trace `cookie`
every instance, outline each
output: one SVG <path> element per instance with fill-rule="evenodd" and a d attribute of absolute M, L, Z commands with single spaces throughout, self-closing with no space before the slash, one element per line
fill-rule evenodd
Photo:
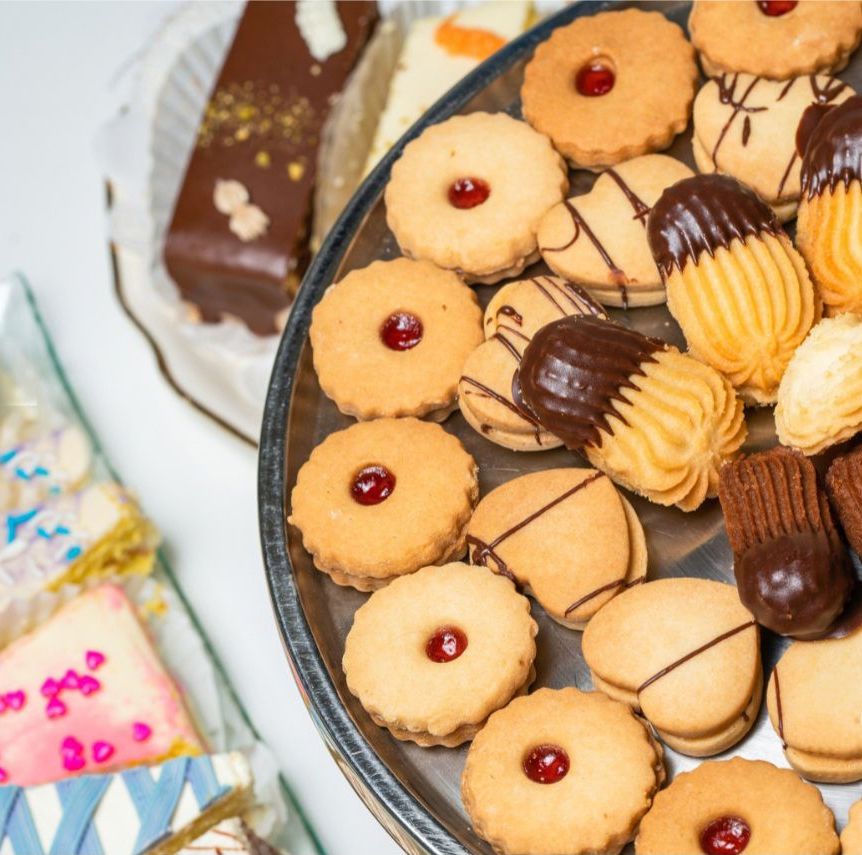
<path fill-rule="evenodd" d="M 602 172 L 589 193 L 567 199 L 552 208 L 540 221 L 538 234 L 539 252 L 554 272 L 586 287 L 602 304 L 627 307 L 654 305 L 665 302 L 664 286 L 646 241 L 646 217 L 650 208 L 668 186 L 693 174 L 684 163 L 664 155 L 643 155 Z"/>
<path fill-rule="evenodd" d="M 470 747 L 461 781 L 462 800 L 476 833 L 505 855 L 584 855 L 588 853 L 617 853 L 634 837 L 638 825 L 665 777 L 661 751 L 642 721 L 625 706 L 595 692 L 582 692 L 575 688 L 543 689 L 516 700 L 491 716 Z"/>
<path fill-rule="evenodd" d="M 862 555 L 862 481 L 862 448 L 858 448 L 853 451 L 837 458 L 830 464 L 826 477 L 826 486 L 829 498 L 839 518 L 844 532 L 852 548 L 858 555 Z"/>
<path fill-rule="evenodd" d="M 647 234 L 651 251 L 666 285 L 668 307 L 684 333 L 691 354 L 725 375 L 748 403 L 765 404 L 775 401 L 779 382 L 793 354 L 820 315 L 821 305 L 803 260 L 780 225 L 773 211 L 751 191 L 730 176 L 701 175 L 681 181 L 664 192 L 648 215 Z"/>
<path fill-rule="evenodd" d="M 516 451 L 537 451 L 557 447 L 563 443 L 541 427 L 536 418 L 513 398 L 513 379 L 524 350 L 533 333 L 550 320 L 576 314 L 587 314 L 606 317 L 603 309 L 579 286 L 548 276 L 538 276 L 504 286 L 490 303 L 486 312 L 485 327 L 489 338 L 467 358 L 459 384 L 459 405 L 466 421 L 478 432 L 494 443 Z"/>
<path fill-rule="evenodd" d="M 768 762 L 737 757 L 726 761 L 707 761 L 691 771 L 678 775 L 670 785 L 656 796 L 653 806 L 642 822 L 635 843 L 636 855 L 688 855 L 699 852 L 715 855 L 738 855 L 743 852 L 764 855 L 812 855 L 838 855 L 840 848 L 833 815 L 824 803 L 820 791 L 789 770 L 778 768 Z"/>
<path fill-rule="evenodd" d="M 387 223 L 405 256 L 430 261 L 443 268 L 456 271 L 470 282 L 492 283 L 517 274 L 538 259 L 536 233 L 541 216 L 562 199 L 568 184 L 565 166 L 547 138 L 520 121 L 505 114 L 475 113 L 454 117 L 426 129 L 418 138 L 407 144 L 400 159 L 394 164 L 385 193 Z"/>
<path fill-rule="evenodd" d="M 388 728 L 396 738 L 424 746 L 441 745 L 454 747 L 473 738 L 490 713 L 506 705 L 515 694 L 524 693 L 533 678 L 537 625 L 530 616 L 529 601 L 515 590 L 511 583 L 483 568 L 453 563 L 437 567 L 426 567 L 374 593 L 357 611 L 346 639 L 343 666 L 348 687 L 378 725 Z"/>
<path fill-rule="evenodd" d="M 862 312 L 862 96 L 854 96 L 837 107 L 811 114 L 813 123 L 820 119 L 806 137 L 801 173 L 802 192 L 797 227 L 797 243 L 820 289 L 828 313 Z"/>
<path fill-rule="evenodd" d="M 795 217 L 801 191 L 801 159 L 796 148 L 797 130 L 808 106 L 843 102 L 854 94 L 852 87 L 828 75 L 794 77 L 786 81 L 774 81 L 744 73 L 731 73 L 708 81 L 698 92 L 693 109 L 693 153 L 699 170 L 704 173 L 718 172 L 732 176 L 753 189 L 774 210 L 782 222 Z"/>
<path fill-rule="evenodd" d="M 526 348 L 518 371 L 516 397 L 544 429 L 559 437 L 569 449 L 581 452 L 593 466 L 609 475 L 615 482 L 659 504 L 693 510 L 717 490 L 719 466 L 736 454 L 746 436 L 743 408 L 728 381 L 713 369 L 661 341 L 603 319 L 591 317 L 569 317 L 544 326 Z"/>
<path fill-rule="evenodd" d="M 857 2 L 818 0 L 762 0 L 758 2 L 737 2 L 730 0 L 695 0 L 688 22 L 692 42 L 699 52 L 701 64 L 707 76 L 714 77 L 723 72 L 745 72 L 782 81 L 799 75 L 841 70 L 858 45 L 862 34 L 862 6 Z"/>
<path fill-rule="evenodd" d="M 454 409 L 458 383 L 465 359 L 483 339 L 480 308 L 474 293 L 453 272 L 441 270 L 428 262 L 399 259 L 378 262 L 352 272 L 326 292 L 313 311 L 310 333 L 315 369 L 322 389 L 344 413 L 363 419 L 403 416 L 445 417 Z"/>
<path fill-rule="evenodd" d="M 633 508 L 605 475 L 593 469 L 550 469 L 523 475 L 499 486 L 480 501 L 467 528 L 468 553 L 471 563 L 484 565 L 524 586 L 558 623 L 579 630 L 608 600 L 628 587 L 644 580 L 647 568 L 647 550 L 642 526 Z"/>
<path fill-rule="evenodd" d="M 848 824 L 845 827 L 840 836 L 841 848 L 842 855 L 862 855 L 862 800 L 854 803 L 850 808 Z"/>
<path fill-rule="evenodd" d="M 705 579 L 672 578 L 653 581 L 632 588 L 615 597 L 594 616 L 584 632 L 582 650 L 596 688 L 642 713 L 665 743 L 683 754 L 702 757 L 717 754 L 738 742 L 751 728 L 761 706 L 762 682 L 758 627 L 732 586 Z"/>
<path fill-rule="evenodd" d="M 858 679 L 862 669 L 862 627 L 838 638 L 794 642 L 785 652 L 773 670 L 767 689 L 767 704 L 770 720 L 783 744 L 787 759 L 798 772 L 810 780 L 831 783 L 848 783 L 862 779 L 862 682 Z"/>
<path fill-rule="evenodd" d="M 525 69 L 521 95 L 524 118 L 537 130 L 550 137 L 557 149 L 576 167 L 596 168 L 615 164 L 633 157 L 666 148 L 688 124 L 698 73 L 694 52 L 681 28 L 659 13 L 629 9 L 582 17 L 556 31 L 538 47 Z"/>
<path fill-rule="evenodd" d="M 477 465 L 457 439 L 435 424 L 408 418 L 361 422 L 329 435 L 312 453 L 299 472 L 291 496 L 291 511 L 287 521 L 301 532 L 302 542 L 318 569 L 328 574 L 334 582 L 364 591 L 377 590 L 396 577 L 432 564 L 443 564 L 464 555 L 466 526 L 478 497 Z"/>
<path fill-rule="evenodd" d="M 760 624 L 779 634 L 803 638 L 824 636 L 842 612 L 852 592 L 854 576 L 846 551 L 834 524 L 826 496 L 819 488 L 815 466 L 800 453 L 776 446 L 768 451 L 740 458 L 724 466 L 720 472 L 719 494 L 729 541 L 734 553 L 734 570 L 740 599 Z"/>
<path fill-rule="evenodd" d="M 807 455 L 814 455 L 853 436 L 862 429 L 862 316 L 846 314 L 832 318 L 826 318 L 816 325 L 791 360 L 779 388 L 775 413 L 776 429 L 780 443 L 799 449 Z"/>

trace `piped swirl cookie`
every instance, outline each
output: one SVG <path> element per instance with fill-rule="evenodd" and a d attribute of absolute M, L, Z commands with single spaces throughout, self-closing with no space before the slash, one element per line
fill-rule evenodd
<path fill-rule="evenodd" d="M 610 601 L 587 625 L 581 647 L 596 688 L 640 711 L 655 728 L 662 740 L 679 752 L 693 756 L 715 755 L 739 741 L 752 727 L 761 704 L 762 675 L 757 624 L 740 602 L 734 587 L 706 579 L 674 578 L 653 581 L 631 588 Z"/>
<path fill-rule="evenodd" d="M 364 419 L 388 416 L 446 417 L 455 405 L 457 387 L 464 361 L 483 339 L 481 324 L 482 313 L 474 292 L 451 271 L 444 271 L 427 262 L 401 258 L 389 261 L 378 261 L 365 268 L 352 271 L 345 278 L 327 290 L 313 312 L 309 334 L 313 349 L 314 364 L 321 387 L 342 412 Z"/>
<path fill-rule="evenodd" d="M 436 424 L 409 418 L 361 422 L 329 435 L 313 452 L 300 469 L 291 496 L 290 524 L 300 530 L 303 544 L 318 569 L 328 574 L 334 582 L 366 591 L 379 589 L 395 578 L 431 564 L 442 564 L 464 555 L 466 526 L 478 497 L 477 465 L 458 440 Z"/>
<path fill-rule="evenodd" d="M 476 113 L 454 117 L 430 127 L 405 147 L 402 156 L 394 165 L 385 191 L 386 219 L 405 257 L 428 260 L 443 268 L 455 270 L 469 282 L 494 283 L 505 277 L 515 276 L 538 258 L 536 231 L 543 214 L 562 199 L 568 184 L 564 163 L 547 138 L 524 123 L 504 114 Z"/>
<path fill-rule="evenodd" d="M 844 102 L 854 94 L 853 89 L 841 80 L 825 75 L 807 75 L 783 81 L 774 81 L 744 73 L 727 73 L 709 81 L 699 91 L 694 103 L 693 116 L 694 129 L 692 145 L 697 168 L 704 173 L 718 172 L 732 176 L 751 188 L 774 209 L 780 220 L 787 221 L 795 216 L 801 193 L 801 159 L 796 147 L 797 133 L 801 120 L 810 106 Z"/>
<path fill-rule="evenodd" d="M 511 583 L 483 568 L 453 563 L 438 567 L 426 567 L 375 592 L 358 610 L 346 639 L 343 666 L 348 686 L 377 724 L 388 728 L 396 738 L 424 746 L 441 745 L 453 747 L 473 738 L 492 712 L 506 705 L 515 694 L 524 694 L 533 678 L 537 626 L 530 616 L 529 601 L 515 590 Z"/>
<path fill-rule="evenodd" d="M 634 158 L 604 171 L 598 178 L 589 193 L 567 199 L 552 208 L 540 222 L 538 235 L 539 249 L 545 262 L 559 275 L 583 285 L 597 300 L 606 305 L 632 307 L 660 304 L 665 301 L 664 285 L 651 254 L 646 236 L 646 219 L 650 208 L 668 186 L 693 174 L 685 164 L 669 156 L 654 154 Z"/>
<path fill-rule="evenodd" d="M 746 72 L 777 80 L 783 80 L 799 75 L 841 70 L 862 38 L 862 4 L 840 0 L 695 0 L 688 22 L 692 41 L 699 52 L 704 72 L 712 78 L 722 72 Z"/>
<path fill-rule="evenodd" d="M 736 453 L 747 436 L 742 405 L 728 381 L 714 369 L 660 341 L 606 320 L 590 317 L 569 317 L 543 327 L 525 350 L 517 378 L 516 397 L 544 429 L 559 437 L 569 449 L 583 453 L 593 466 L 607 473 L 614 481 L 661 505 L 676 505 L 686 511 L 695 509 L 708 497 L 716 495 L 719 467 Z"/>
<path fill-rule="evenodd" d="M 805 143 L 801 174 L 802 191 L 797 228 L 797 243 L 820 289 L 829 314 L 844 312 L 862 312 L 862 96 L 854 96 L 838 106 L 814 114 L 812 123 L 819 118 L 813 129 L 801 142 Z"/>
<path fill-rule="evenodd" d="M 468 752 L 461 783 L 462 800 L 476 833 L 504 855 L 586 855 L 590 853 L 618 853 L 631 839 L 665 777 L 661 749 L 643 722 L 626 706 L 596 692 L 582 692 L 575 688 L 555 690 L 543 688 L 528 696 L 514 699 L 507 707 L 493 714 L 474 740 Z"/>
<path fill-rule="evenodd" d="M 500 485 L 481 500 L 468 524 L 467 539 L 469 560 L 510 577 L 532 594 L 558 623 L 580 630 L 605 603 L 623 590 L 644 580 L 647 569 L 647 550 L 643 529 L 633 508 L 603 473 L 590 469 L 561 468 L 529 473 Z"/>
<path fill-rule="evenodd" d="M 729 176 L 702 175 L 681 181 L 664 192 L 649 214 L 647 230 L 650 248 L 667 287 L 668 308 L 681 327 L 692 354 L 721 372 L 749 403 L 762 404 L 774 402 L 781 378 L 794 352 L 820 316 L 821 307 L 804 262 L 780 226 L 772 210 L 751 191 Z"/>
<path fill-rule="evenodd" d="M 586 16 L 555 30 L 549 39 L 539 44 L 525 71 L 521 94 L 524 116 L 531 125 L 551 138 L 556 148 L 575 166 L 594 168 L 611 165 L 636 156 L 666 148 L 688 123 L 698 72 L 693 49 L 680 27 L 657 12 L 629 9 Z"/>

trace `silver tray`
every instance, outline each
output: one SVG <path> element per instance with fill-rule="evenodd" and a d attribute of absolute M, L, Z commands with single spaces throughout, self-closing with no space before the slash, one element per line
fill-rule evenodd
<path fill-rule="evenodd" d="M 416 853 L 491 853 L 491 849 L 473 833 L 459 797 L 459 779 L 467 749 L 424 748 L 398 741 L 373 723 L 347 689 L 340 665 L 343 643 L 355 612 L 367 596 L 338 586 L 314 569 L 296 531 L 285 526 L 287 502 L 299 468 L 325 435 L 351 424 L 321 392 L 314 374 L 307 337 L 311 310 L 326 288 L 351 270 L 400 253 L 386 225 L 382 194 L 391 166 L 405 144 L 428 126 L 456 114 L 484 110 L 519 114 L 519 90 L 526 60 L 554 28 L 613 4 L 583 0 L 545 21 L 490 59 L 441 99 L 408 133 L 366 180 L 332 230 L 307 274 L 277 355 L 264 416 L 259 459 L 259 504 L 262 544 L 274 608 L 294 675 L 309 702 L 310 711 L 336 760 L 360 796 L 403 848 Z M 719 506 L 714 499 L 692 514 L 657 506 L 630 494 L 649 540 L 649 577 L 699 576 L 733 583 L 732 559 Z M 483 439 L 456 413 L 443 426 L 458 437 L 479 463 L 482 494 L 521 473 L 558 466 L 583 466 L 582 459 L 562 449 L 530 454 L 509 452 Z M 581 654 L 581 634 L 554 623 L 534 601 L 532 611 L 539 624 L 536 686 L 592 688 L 589 673 Z M 787 767 L 779 740 L 766 716 L 765 703 L 749 736 L 726 753 L 767 760 Z M 611 312 L 621 322 L 684 347 L 684 337 L 664 306 Z M 771 408 L 748 411 L 749 436 L 746 451 L 776 444 Z M 858 786 L 823 785 L 821 791 L 843 826 L 848 808 L 860 795 Z M 689 3 L 619 3 L 619 7 L 647 4 L 685 27 Z M 764 671 L 768 674 L 787 643 L 765 631 L 763 647 Z M 694 168 L 689 132 L 678 138 L 669 152 Z M 697 765 L 698 761 L 665 749 L 670 775 Z M 862 55 L 840 76 L 851 83 L 862 84 Z M 572 174 L 572 190 L 587 191 L 595 177 L 583 171 Z M 487 303 L 495 287 L 477 287 L 481 302 Z"/>

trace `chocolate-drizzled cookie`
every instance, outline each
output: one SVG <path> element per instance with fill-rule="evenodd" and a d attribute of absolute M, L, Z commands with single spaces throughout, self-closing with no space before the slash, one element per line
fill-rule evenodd
<path fill-rule="evenodd" d="M 718 467 L 738 450 L 747 435 L 741 405 L 729 383 L 713 369 L 658 340 L 600 318 L 573 316 L 556 321 L 540 329 L 524 352 L 514 386 L 514 399 L 546 430 L 559 437 L 569 448 L 583 453 L 593 466 L 607 473 L 613 480 L 660 504 L 692 510 L 717 491 Z"/>
<path fill-rule="evenodd" d="M 719 491 L 728 537 L 734 553 L 734 570 L 741 600 L 762 625 L 780 634 L 811 639 L 825 634 L 839 617 L 852 591 L 853 577 L 845 549 L 835 528 L 826 496 L 819 488 L 814 464 L 798 452 L 778 447 L 743 458 L 722 468 Z"/>
<path fill-rule="evenodd" d="M 668 306 L 684 332 L 691 353 L 725 375 L 747 401 L 758 404 L 774 402 L 779 382 L 793 353 L 820 316 L 820 306 L 804 262 L 781 227 L 773 210 L 753 192 L 729 176 L 713 174 L 685 179 L 665 190 L 648 216 L 647 234 L 653 256 L 666 284 Z"/>

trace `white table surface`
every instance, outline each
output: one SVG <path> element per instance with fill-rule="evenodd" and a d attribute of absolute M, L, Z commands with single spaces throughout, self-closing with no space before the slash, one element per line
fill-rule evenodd
<path fill-rule="evenodd" d="M 29 278 L 73 384 L 110 457 L 163 532 L 170 559 L 205 628 L 262 737 L 271 747 L 331 855 L 391 855 L 400 851 L 361 803 L 326 751 L 292 681 L 272 616 L 259 550 L 256 509 L 256 463 L 254 451 L 219 430 L 177 398 L 161 378 L 147 344 L 122 313 L 114 297 L 106 239 L 105 193 L 93 149 L 93 136 L 117 103 L 116 74 L 172 9 L 168 2 L 94 3 L 0 3 L 0 274 L 17 269 Z"/>

